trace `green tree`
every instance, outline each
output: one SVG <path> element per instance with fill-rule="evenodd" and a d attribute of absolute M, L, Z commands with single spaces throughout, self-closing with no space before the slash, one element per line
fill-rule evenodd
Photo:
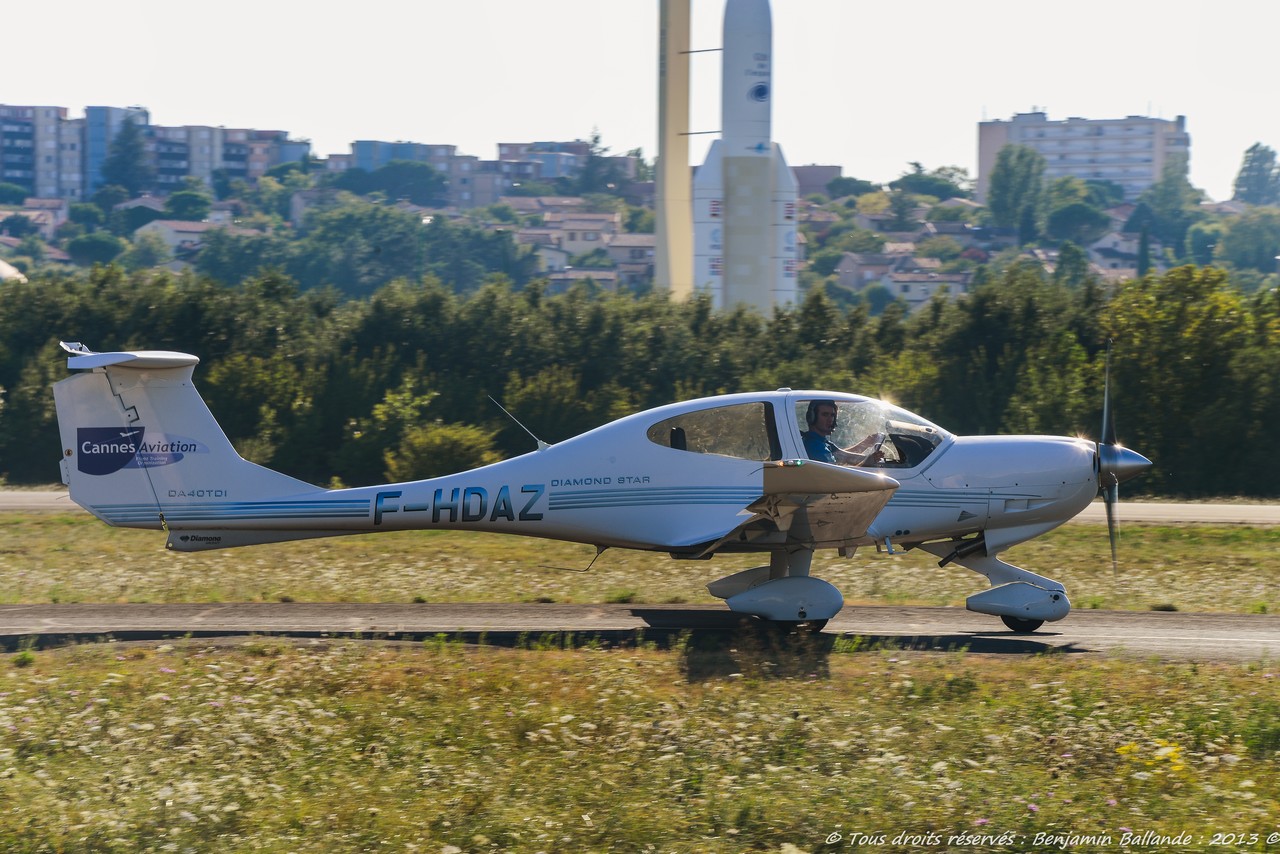
<path fill-rule="evenodd" d="M 1136 272 L 1137 276 L 1142 277 L 1147 275 L 1151 268 L 1151 262 L 1150 239 L 1148 230 L 1144 227 L 1140 233 L 1138 250 L 1136 264 Z"/>
<path fill-rule="evenodd" d="M 841 176 L 831 180 L 826 186 L 826 191 L 829 198 L 836 199 L 847 197 L 856 197 L 881 190 L 881 185 L 872 182 L 854 178 Z"/>
<path fill-rule="evenodd" d="M 1213 262 L 1216 249 L 1225 231 L 1223 224 L 1215 221 L 1202 221 L 1194 224 L 1188 229 L 1185 248 L 1185 256 L 1197 265 L 1204 266 Z"/>
<path fill-rule="evenodd" d="M 190 221 L 201 221 L 207 218 L 211 209 L 212 201 L 206 193 L 189 190 L 183 190 L 171 194 L 166 200 L 164 216 L 168 219 Z"/>
<path fill-rule="evenodd" d="M 964 247 L 954 238 L 947 235 L 939 235 L 920 241 L 917 245 L 917 253 L 924 257 L 935 258 L 945 262 L 954 260 L 960 257 Z"/>
<path fill-rule="evenodd" d="M 1067 241 L 1062 245 L 1054 271 L 1053 280 L 1058 285 L 1072 289 L 1080 287 L 1091 277 L 1088 256 L 1081 248 L 1074 243 Z"/>
<path fill-rule="evenodd" d="M 0 182 L 0 205 L 22 205 L 30 194 L 26 187 L 8 182 Z"/>
<path fill-rule="evenodd" d="M 908 192 L 899 190 L 892 193 L 890 197 L 890 210 L 892 217 L 885 227 L 892 232 L 905 232 L 910 231 L 918 227 L 919 223 L 915 215 L 916 206 L 912 195 Z"/>
<path fill-rule="evenodd" d="M 386 476 L 394 481 L 416 480 L 446 475 L 497 462 L 502 458 L 493 448 L 491 434 L 487 431 L 474 425 L 435 423 L 410 427 L 394 451 L 385 453 Z"/>
<path fill-rule="evenodd" d="M 1138 448 L 1156 464 L 1144 477 L 1141 487 L 1167 495 L 1221 495 L 1237 493 L 1250 478 L 1256 455 L 1221 452 L 1223 448 L 1235 448 L 1249 433 L 1251 396 L 1241 394 L 1235 356 L 1247 348 L 1251 332 L 1244 298 L 1231 285 L 1224 270 L 1218 268 L 1183 266 L 1160 275 L 1125 282 L 1107 311 L 1109 334 L 1116 341 L 1112 362 L 1112 399 L 1116 408 L 1118 434 L 1127 445 Z"/>
<path fill-rule="evenodd" d="M 1184 246 L 1186 234 L 1189 227 L 1204 216 L 1200 209 L 1203 193 L 1191 185 L 1187 176 L 1187 160 L 1184 156 L 1171 159 L 1165 166 L 1160 179 L 1139 196 L 1139 202 L 1145 202 L 1151 209 L 1153 216 L 1150 233 L 1166 247 L 1177 249 Z"/>
<path fill-rule="evenodd" d="M 172 259 L 172 254 L 164 241 L 159 235 L 152 233 L 145 233 L 136 236 L 129 247 L 118 258 L 119 262 L 128 270 L 133 271 L 163 265 Z"/>
<path fill-rule="evenodd" d="M 655 177 L 655 166 L 654 162 L 645 160 L 642 149 L 638 147 L 627 151 L 626 155 L 635 159 L 637 164 L 633 180 L 640 182 L 654 181 Z"/>
<path fill-rule="evenodd" d="M 1255 270 L 1265 273 L 1279 272 L 1277 258 L 1280 254 L 1280 209 L 1268 207 L 1251 208 L 1242 215 L 1224 224 L 1224 230 L 1218 243 L 1215 257 L 1238 268 Z"/>
<path fill-rule="evenodd" d="M 86 231 L 93 231 L 102 226 L 106 221 L 106 217 L 101 209 L 97 205 L 89 203 L 74 203 L 69 206 L 68 220 L 83 226 Z"/>
<path fill-rule="evenodd" d="M 1067 205 L 1050 210 L 1046 218 L 1045 229 L 1047 236 L 1059 241 L 1068 241 L 1083 245 L 1091 244 L 1103 236 L 1111 225 L 1111 219 L 1106 214 L 1089 204 L 1082 202 L 1074 202 Z"/>
<path fill-rule="evenodd" d="M 351 295 L 367 295 L 397 277 L 416 279 L 426 271 L 426 231 L 419 216 L 392 208 L 359 202 L 309 214 L 303 239 L 291 247 L 287 271 L 305 287 L 332 285 Z"/>
<path fill-rule="evenodd" d="M 102 163 L 101 171 L 104 183 L 124 187 L 130 198 L 137 197 L 154 182 L 154 171 L 149 164 L 146 155 L 143 131 L 133 118 L 127 118 L 109 147 L 107 156 Z"/>
<path fill-rule="evenodd" d="M 33 261 L 37 263 L 44 261 L 46 254 L 47 246 L 43 240 L 36 234 L 29 234 L 22 239 L 16 248 L 16 255 L 28 257 Z"/>
<path fill-rule="evenodd" d="M 91 198 L 91 202 L 99 207 L 105 217 L 110 217 L 116 205 L 126 201 L 130 198 L 130 194 L 124 187 L 113 184 L 107 184 L 98 189 Z"/>
<path fill-rule="evenodd" d="M 1276 151 L 1260 143 L 1255 143 L 1246 150 L 1241 167 L 1234 182 L 1233 199 L 1256 205 L 1270 205 L 1280 201 L 1280 171 L 1277 167 Z"/>
<path fill-rule="evenodd" d="M 911 170 L 888 184 L 889 188 L 919 195 L 931 196 L 941 201 L 957 197 L 967 197 L 969 194 L 967 189 L 968 179 L 967 171 L 959 167 L 949 167 L 931 172 L 926 172 L 922 164 L 918 162 L 911 162 Z"/>
<path fill-rule="evenodd" d="M 0 221 L 0 232 L 14 238 L 22 238 L 38 232 L 39 228 L 28 216 L 21 214 L 10 214 Z"/>
<path fill-rule="evenodd" d="M 105 232 L 93 232 L 69 241 L 66 250 L 74 263 L 84 266 L 109 263 L 124 251 L 126 245 L 120 238 Z"/>
<path fill-rule="evenodd" d="M 621 166 L 608 157 L 609 148 L 603 145 L 599 131 L 593 128 L 590 138 L 588 154 L 582 167 L 572 180 L 571 186 L 575 194 L 603 193 L 618 194 L 626 180 Z"/>
<path fill-rule="evenodd" d="M 1025 234 L 1029 220 L 1033 223 L 1039 211 L 1043 189 L 1043 176 L 1046 164 L 1043 156 L 1030 147 L 1017 145 L 1007 145 L 999 151 L 992 171 L 987 202 L 992 219 L 999 227 L 1019 229 L 1024 242 L 1033 238 L 1034 234 Z"/>
<path fill-rule="evenodd" d="M 1085 179 L 1084 183 L 1087 190 L 1087 197 L 1082 200 L 1102 210 L 1125 203 L 1125 192 L 1123 186 L 1112 181 L 1100 179 Z"/>
<path fill-rule="evenodd" d="M 389 200 L 405 199 L 418 206 L 441 207 L 447 203 L 447 179 L 429 164 L 395 159 L 369 176 L 373 190 L 383 192 Z"/>
<path fill-rule="evenodd" d="M 205 234 L 200 253 L 196 257 L 195 266 L 198 271 L 227 286 L 235 285 L 251 277 L 270 269 L 283 270 L 288 268 L 292 254 L 290 243 L 281 237 L 273 234 L 258 233 L 248 234 L 232 234 L 228 229 L 213 229 Z"/>

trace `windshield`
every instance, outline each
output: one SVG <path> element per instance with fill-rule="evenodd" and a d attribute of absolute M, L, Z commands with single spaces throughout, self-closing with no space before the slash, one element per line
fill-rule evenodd
<path fill-rule="evenodd" d="M 879 400 L 848 401 L 823 399 L 806 399 L 796 402 L 796 420 L 804 448 L 810 458 L 836 464 L 854 466 L 908 468 L 918 466 L 946 437 L 945 431 L 913 413 Z"/>

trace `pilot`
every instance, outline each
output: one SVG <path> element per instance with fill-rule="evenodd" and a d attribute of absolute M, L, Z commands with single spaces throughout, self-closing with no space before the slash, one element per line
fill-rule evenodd
<path fill-rule="evenodd" d="M 872 434 L 851 448 L 840 448 L 829 438 L 837 423 L 838 411 L 835 401 L 822 399 L 809 402 L 806 412 L 806 422 L 809 428 L 801 434 L 805 450 L 810 459 L 835 464 L 859 466 L 883 461 L 884 457 L 880 447 L 885 437 L 881 434 Z"/>

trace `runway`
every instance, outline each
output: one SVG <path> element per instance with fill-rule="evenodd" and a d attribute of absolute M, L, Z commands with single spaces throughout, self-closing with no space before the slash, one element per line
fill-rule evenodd
<path fill-rule="evenodd" d="M 687 632 L 729 635 L 743 628 L 743 617 L 713 606 L 678 605 L 232 603 L 224 604 L 93 604 L 0 606 L 0 640 L 12 649 L 25 637 L 46 644 L 116 640 L 273 635 L 307 638 L 348 637 L 418 640 L 443 634 L 467 641 L 511 645 L 548 635 L 579 643 L 594 638 L 604 643 L 627 644 L 642 640 L 665 644 Z M 1029 636 L 1008 632 L 998 619 L 957 608 L 849 606 L 828 624 L 824 637 L 859 636 L 860 644 L 1018 655 L 1052 652 L 1075 655 L 1123 655 L 1179 661 L 1248 661 L 1280 659 L 1280 616 L 1079 610 Z M 1133 502 L 1120 505 L 1120 518 L 1123 523 L 1280 525 L 1280 505 Z M 61 490 L 0 490 L 0 512 L 84 512 Z M 1097 501 L 1072 521 L 1087 524 L 1106 523 L 1103 506 Z"/>
<path fill-rule="evenodd" d="M 551 638 L 554 645 L 590 642 L 624 645 L 643 640 L 664 646 L 687 633 L 725 637 L 759 630 L 753 620 L 713 606 L 687 605 L 229 603 L 225 604 L 85 604 L 0 606 L 0 641 L 13 650 L 24 637 L 45 645 L 82 642 L 277 635 L 299 638 L 351 638 L 417 641 L 443 634 L 467 642 L 511 646 Z M 850 606 L 829 623 L 822 638 L 858 637 L 858 648 L 890 647 L 927 651 L 965 650 L 976 653 L 1022 656 L 1047 652 L 1067 655 L 1118 656 L 1175 661 L 1280 661 L 1280 616 L 1141 612 L 1074 611 L 1062 622 L 1048 624 L 1035 634 L 1013 634 L 998 619 L 957 608 L 929 607 Z"/>

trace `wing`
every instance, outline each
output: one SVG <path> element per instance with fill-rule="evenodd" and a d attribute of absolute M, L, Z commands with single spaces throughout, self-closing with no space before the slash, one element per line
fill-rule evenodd
<path fill-rule="evenodd" d="M 790 460 L 765 464 L 763 494 L 745 509 L 752 515 L 718 540 L 705 546 L 697 557 L 708 556 L 718 550 L 756 550 L 786 544 L 804 545 L 813 548 L 829 548 L 853 545 L 866 534 L 868 528 L 899 486 L 898 481 L 883 474 L 814 461 Z"/>

